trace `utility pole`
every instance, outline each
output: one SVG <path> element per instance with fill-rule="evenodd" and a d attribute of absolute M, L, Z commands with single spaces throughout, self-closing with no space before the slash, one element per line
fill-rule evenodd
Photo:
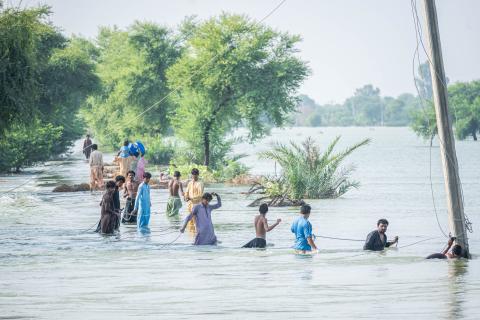
<path fill-rule="evenodd" d="M 429 44 L 429 57 L 432 82 L 433 97 L 435 108 L 438 133 L 440 144 L 441 155 L 447 200 L 447 207 L 449 218 L 449 227 L 452 234 L 457 238 L 455 242 L 463 247 L 463 257 L 470 258 L 462 197 L 458 169 L 454 137 L 448 110 L 448 100 L 441 46 L 435 0 L 424 0 L 424 4 L 426 24 L 426 32 Z"/>

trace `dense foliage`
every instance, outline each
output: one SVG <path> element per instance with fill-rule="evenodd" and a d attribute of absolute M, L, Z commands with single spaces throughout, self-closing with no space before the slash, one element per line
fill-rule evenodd
<path fill-rule="evenodd" d="M 243 16 L 223 14 L 196 26 L 193 33 L 186 42 L 183 55 L 167 73 L 170 89 L 179 88 L 173 96 L 178 106 L 172 118 L 177 136 L 187 143 L 192 159 L 205 165 L 216 167 L 223 164 L 224 155 L 230 150 L 231 143 L 224 137 L 234 128 L 242 125 L 248 128 L 248 140 L 253 141 L 265 135 L 268 130 L 266 123 L 270 122 L 279 127 L 284 124 L 290 111 L 294 109 L 297 103 L 295 92 L 309 72 L 305 63 L 297 58 L 295 45 L 300 39 L 296 36 L 278 32 L 257 23 Z"/>
<path fill-rule="evenodd" d="M 77 112 L 87 97 L 98 88 L 99 83 L 94 71 L 95 66 L 92 57 L 96 51 L 86 41 L 78 38 L 67 39 L 54 27 L 47 20 L 49 13 L 47 6 L 33 9 L 22 9 L 8 8 L 0 10 L 0 148 L 9 152 L 2 152 L 0 158 L 0 171 L 17 170 L 24 166 L 47 160 L 54 155 L 65 152 L 72 142 L 80 136 L 83 131 L 83 125 L 78 116 Z"/>

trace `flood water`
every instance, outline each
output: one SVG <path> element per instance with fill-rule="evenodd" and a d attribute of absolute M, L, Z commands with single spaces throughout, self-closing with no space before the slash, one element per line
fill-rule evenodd
<path fill-rule="evenodd" d="M 0 176 L 0 319 L 183 319 L 320 319 L 384 318 L 389 319 L 480 319 L 480 263 L 478 257 L 480 242 L 480 172 L 479 167 L 480 143 L 471 141 L 456 142 L 457 152 L 464 192 L 465 210 L 473 224 L 474 232 L 468 235 L 473 259 L 468 261 L 424 260 L 425 256 L 443 249 L 446 242 L 436 222 L 429 179 L 429 146 L 406 128 L 293 128 L 273 131 L 272 135 L 253 146 L 246 144 L 236 145 L 236 151 L 248 154 L 243 160 L 255 174 L 276 172 L 274 163 L 257 159 L 256 153 L 269 148 L 273 142 L 300 141 L 311 135 L 324 147 L 337 135 L 342 135 L 340 149 L 364 138 L 372 138 L 372 143 L 354 153 L 345 163 L 357 166 L 354 176 L 362 186 L 337 200 L 310 200 L 313 209 L 310 220 L 317 235 L 361 240 L 374 228 L 378 218 L 387 218 L 390 222 L 388 237 L 400 236 L 399 247 L 380 253 L 363 253 L 361 241 L 344 241 L 320 238 L 316 240 L 321 252 L 313 256 L 298 256 L 290 249 L 294 238 L 289 228 L 299 208 L 271 208 L 267 216 L 272 221 L 280 217 L 283 222 L 266 237 L 270 247 L 264 250 L 238 248 L 255 236 L 252 223 L 257 209 L 246 207 L 250 200 L 243 193 L 248 188 L 222 185 L 209 185 L 206 190 L 219 192 L 225 205 L 213 213 L 214 226 L 220 243 L 217 247 L 193 247 L 188 233 L 178 237 L 178 232 L 167 227 L 180 225 L 178 221 L 168 220 L 164 215 L 167 197 L 167 190 L 152 190 L 151 235 L 138 235 L 134 226 L 122 226 L 119 235 L 107 237 L 88 231 L 99 219 L 101 192 L 51 193 L 52 188 L 61 183 L 88 182 L 88 165 L 82 158 L 79 145 L 68 159 L 29 169 L 20 175 Z M 440 227 L 447 228 L 443 180 L 438 145 L 432 151 L 432 180 Z M 3 192 L 26 181 L 24 185 L 8 195 Z M 401 247 L 432 237 L 415 245 Z"/>

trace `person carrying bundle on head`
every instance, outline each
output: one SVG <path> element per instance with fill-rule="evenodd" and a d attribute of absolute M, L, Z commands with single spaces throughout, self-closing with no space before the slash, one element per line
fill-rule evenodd
<path fill-rule="evenodd" d="M 277 219 L 276 223 L 275 223 L 270 226 L 269 227 L 266 215 L 268 211 L 268 206 L 265 202 L 259 206 L 259 214 L 255 217 L 254 222 L 255 229 L 256 233 L 256 238 L 255 238 L 243 246 L 243 248 L 266 248 L 266 233 L 274 229 L 281 221 L 281 219 Z"/>

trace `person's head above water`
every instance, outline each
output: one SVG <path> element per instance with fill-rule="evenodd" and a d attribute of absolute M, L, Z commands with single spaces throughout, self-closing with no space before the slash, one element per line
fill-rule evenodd
<path fill-rule="evenodd" d="M 118 187 L 121 187 L 125 182 L 125 177 L 121 175 L 119 175 L 115 177 L 115 182 Z"/>
<path fill-rule="evenodd" d="M 91 146 L 92 150 L 97 150 L 98 149 L 98 145 L 96 144 L 92 144 Z"/>
<path fill-rule="evenodd" d="M 131 170 L 127 172 L 127 177 L 131 179 L 132 181 L 135 176 L 135 172 L 132 170 Z"/>
<path fill-rule="evenodd" d="M 107 190 L 111 189 L 115 189 L 116 184 L 115 183 L 115 182 L 111 180 L 106 183 L 106 188 Z"/>
<path fill-rule="evenodd" d="M 127 141 L 126 139 L 123 144 L 123 146 L 127 146 L 128 148 L 129 143 L 128 139 Z"/>
<path fill-rule="evenodd" d="M 384 218 L 377 220 L 377 229 L 379 233 L 384 233 L 388 230 L 387 229 L 389 223 L 387 219 L 382 219 Z"/>
<path fill-rule="evenodd" d="M 259 210 L 260 214 L 261 214 L 265 215 L 268 211 L 268 204 L 264 203 L 259 206 Z"/>
<path fill-rule="evenodd" d="M 307 219 L 308 219 L 311 211 L 311 206 L 307 204 L 303 204 L 300 209 L 300 213 Z"/>
<path fill-rule="evenodd" d="M 90 138 L 90 135 L 88 134 L 87 133 L 86 138 Z"/>
<path fill-rule="evenodd" d="M 197 168 L 193 168 L 191 171 L 191 174 L 194 181 L 197 181 L 199 177 L 199 170 Z"/>
<path fill-rule="evenodd" d="M 201 199 L 202 204 L 206 206 L 207 204 L 208 206 L 209 202 L 213 199 L 213 195 L 216 193 L 211 193 L 205 192 L 202 196 L 202 201 Z"/>
<path fill-rule="evenodd" d="M 457 244 L 454 247 L 453 245 L 452 251 L 452 255 L 455 257 L 462 257 L 462 253 L 463 251 L 461 246 Z"/>
<path fill-rule="evenodd" d="M 144 182 L 148 183 L 150 180 L 152 176 L 150 172 L 146 172 L 143 174 Z"/>

